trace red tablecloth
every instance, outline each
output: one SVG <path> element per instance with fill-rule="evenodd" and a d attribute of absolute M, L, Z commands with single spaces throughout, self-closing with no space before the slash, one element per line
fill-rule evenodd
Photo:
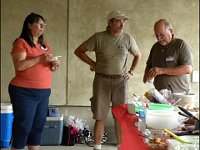
<path fill-rule="evenodd" d="M 113 108 L 112 111 L 114 115 L 117 119 L 121 125 L 122 129 L 122 142 L 120 146 L 120 150 L 148 150 L 148 146 L 143 141 L 144 137 L 137 135 L 142 133 L 139 131 L 137 126 L 135 126 L 135 123 L 138 122 L 138 118 L 136 115 L 132 115 L 128 113 L 127 105 L 125 104 L 121 105 L 119 105 Z"/>

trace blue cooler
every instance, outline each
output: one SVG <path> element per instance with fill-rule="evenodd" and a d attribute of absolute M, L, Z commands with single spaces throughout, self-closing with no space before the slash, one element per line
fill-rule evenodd
<path fill-rule="evenodd" d="M 9 148 L 10 146 L 10 142 L 12 135 L 12 129 L 13 117 L 13 113 L 12 104 L 8 103 L 1 103 L 1 133 L 0 131 L 1 137 L 1 148 Z"/>

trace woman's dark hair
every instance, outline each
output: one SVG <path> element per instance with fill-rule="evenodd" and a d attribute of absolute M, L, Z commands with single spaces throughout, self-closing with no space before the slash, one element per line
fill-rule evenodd
<path fill-rule="evenodd" d="M 31 31 L 28 26 L 28 24 L 32 24 L 39 21 L 40 19 L 44 21 L 45 23 L 45 19 L 40 15 L 35 13 L 30 13 L 32 14 L 29 14 L 26 18 L 24 22 L 23 27 L 21 34 L 19 38 L 23 38 L 31 47 L 35 47 L 35 44 L 33 42 L 33 37 Z M 43 35 L 41 35 L 38 39 L 38 43 L 44 46 L 43 41 Z M 16 38 L 15 42 L 17 40 Z"/>

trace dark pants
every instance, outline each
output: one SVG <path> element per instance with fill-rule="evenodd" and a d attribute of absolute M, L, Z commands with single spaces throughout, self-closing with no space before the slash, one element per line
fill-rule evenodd
<path fill-rule="evenodd" d="M 31 145 L 33 146 L 40 145 L 41 138 L 41 134 L 45 124 L 47 115 L 49 98 L 51 91 L 51 89 L 34 89 L 18 87 L 14 86 L 10 84 L 9 87 L 9 93 L 12 105 L 13 105 L 14 118 L 13 122 L 12 141 L 12 147 L 19 149 L 23 148 L 27 145 Z"/>

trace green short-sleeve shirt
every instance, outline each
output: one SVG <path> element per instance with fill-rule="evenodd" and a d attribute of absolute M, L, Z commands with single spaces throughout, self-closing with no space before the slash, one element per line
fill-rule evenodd
<path fill-rule="evenodd" d="M 138 53 L 139 49 L 137 44 L 133 37 L 129 34 L 122 31 L 118 36 L 111 36 L 108 31 L 102 31 L 104 32 L 100 32 L 96 33 L 88 39 L 85 43 L 87 46 L 88 51 L 94 51 L 96 55 L 96 67 L 95 72 L 103 74 L 120 74 L 120 75 L 125 73 L 127 64 L 128 53 L 130 53 L 134 55 Z"/>
<path fill-rule="evenodd" d="M 150 53 L 149 57 L 147 61 L 147 65 L 149 68 L 156 67 L 160 67 L 167 68 L 174 67 L 182 65 L 192 65 L 192 52 L 191 48 L 186 42 L 181 39 L 173 38 L 171 42 L 167 46 L 163 46 L 158 43 L 158 42 L 154 44 L 150 52 Z M 155 77 L 154 82 L 154 84 L 157 90 L 168 89 L 170 84 L 174 92 L 184 92 L 190 89 L 189 80 L 189 76 L 188 74 L 184 75 L 167 75 L 163 74 Z"/>

